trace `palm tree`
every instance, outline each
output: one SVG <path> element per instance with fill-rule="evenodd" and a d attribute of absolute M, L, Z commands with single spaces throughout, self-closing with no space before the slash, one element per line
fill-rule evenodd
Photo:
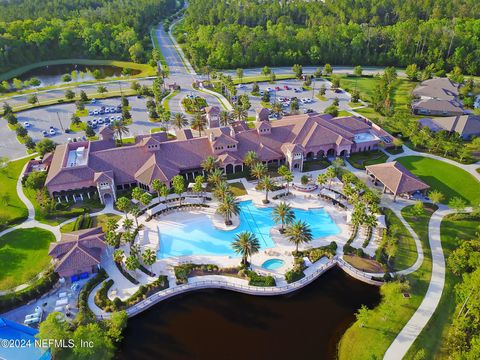
<path fill-rule="evenodd" d="M 205 172 L 210 172 L 214 170 L 217 166 L 217 159 L 213 156 L 209 156 L 203 160 L 201 164 L 201 166 Z"/>
<path fill-rule="evenodd" d="M 130 210 L 130 214 L 131 212 L 132 216 L 134 216 L 136 226 L 138 229 L 139 224 L 138 223 L 138 217 L 140 214 L 140 209 L 138 205 L 133 205 Z"/>
<path fill-rule="evenodd" d="M 267 167 L 263 163 L 257 162 L 259 163 L 255 163 L 253 167 L 251 169 L 251 175 L 259 180 L 261 178 L 266 175 L 267 171 Z"/>
<path fill-rule="evenodd" d="M 120 264 L 122 262 L 125 255 L 123 250 L 119 249 L 116 249 L 113 254 L 113 259 L 115 263 Z"/>
<path fill-rule="evenodd" d="M 214 189 L 213 194 L 216 199 L 221 202 L 227 195 L 232 195 L 230 187 L 227 182 L 223 181 L 221 181 Z"/>
<path fill-rule="evenodd" d="M 168 206 L 166 202 L 167 198 L 170 193 L 170 189 L 166 186 L 165 186 L 160 190 L 160 194 L 163 198 L 164 196 L 165 206 L 167 209 L 168 207 Z"/>
<path fill-rule="evenodd" d="M 116 231 L 118 228 L 118 223 L 116 219 L 114 218 L 109 218 L 105 226 L 106 230 L 106 232 Z"/>
<path fill-rule="evenodd" d="M 166 185 L 158 179 L 154 179 L 151 184 L 152 190 L 156 192 L 157 194 L 158 200 L 160 203 L 160 197 L 162 188 L 165 187 L 166 187 Z"/>
<path fill-rule="evenodd" d="M 111 122 L 110 127 L 114 133 L 118 138 L 121 144 L 123 143 L 122 141 L 123 135 L 125 135 L 129 134 L 129 130 L 127 126 L 125 124 L 123 120 L 115 120 Z"/>
<path fill-rule="evenodd" d="M 233 116 L 239 121 L 244 120 L 248 117 L 248 113 L 247 110 L 243 109 L 239 106 L 236 106 L 233 110 Z"/>
<path fill-rule="evenodd" d="M 179 130 L 188 125 L 188 120 L 184 114 L 180 113 L 175 113 L 173 117 L 173 123 L 172 125 Z"/>
<path fill-rule="evenodd" d="M 225 218 L 225 225 L 231 225 L 232 223 L 231 219 L 233 215 L 238 215 L 240 211 L 240 208 L 235 197 L 230 194 L 225 195 L 222 200 L 217 209 L 217 212 Z"/>
<path fill-rule="evenodd" d="M 285 224 L 289 224 L 293 222 L 295 218 L 295 214 L 293 210 L 290 205 L 284 202 L 281 202 L 273 209 L 272 216 L 273 221 L 277 224 L 280 222 L 281 223 L 281 227 L 280 232 L 283 233 L 284 231 L 284 226 Z"/>
<path fill-rule="evenodd" d="M 206 123 L 205 119 L 201 113 L 199 112 L 198 112 L 194 115 L 194 119 L 193 119 L 191 124 L 191 128 L 198 131 L 199 133 L 199 137 L 201 137 L 202 131 L 204 131 L 206 127 Z"/>
<path fill-rule="evenodd" d="M 294 178 L 293 174 L 290 172 L 283 175 L 283 178 L 286 183 L 287 191 L 287 196 L 289 193 L 289 186 L 290 182 L 292 182 Z"/>
<path fill-rule="evenodd" d="M 260 248 L 260 242 L 253 233 L 246 231 L 239 233 L 235 235 L 235 239 L 231 245 L 233 250 L 238 254 L 242 255 L 242 264 L 246 265 L 248 257 L 254 254 L 259 252 Z"/>
<path fill-rule="evenodd" d="M 146 249 L 142 254 L 142 259 L 145 265 L 150 266 L 150 270 L 152 270 L 151 267 L 156 261 L 157 259 L 156 252 L 151 249 Z"/>
<path fill-rule="evenodd" d="M 208 176 L 207 180 L 210 184 L 214 185 L 218 185 L 219 184 L 225 179 L 225 176 L 222 170 L 217 168 L 215 168 Z"/>
<path fill-rule="evenodd" d="M 289 241 L 296 245 L 296 252 L 298 252 L 298 248 L 300 244 L 310 242 L 313 238 L 311 230 L 307 223 L 300 220 L 297 220 L 289 225 L 285 230 L 285 233 Z"/>
<path fill-rule="evenodd" d="M 128 198 L 124 197 L 119 197 L 121 198 L 117 199 L 116 204 L 117 208 L 125 214 L 125 218 L 128 218 L 128 212 L 130 208 L 131 204 L 131 202 Z"/>
<path fill-rule="evenodd" d="M 246 166 L 251 167 L 256 163 L 260 160 L 259 159 L 257 153 L 254 151 L 248 151 L 245 155 L 243 161 Z"/>
<path fill-rule="evenodd" d="M 132 229 L 133 225 L 133 220 L 131 219 L 125 219 L 123 222 L 122 226 L 125 231 L 128 232 Z"/>
<path fill-rule="evenodd" d="M 272 180 L 270 176 L 266 176 L 262 177 L 258 184 L 261 189 L 265 190 L 266 196 L 263 202 L 266 204 L 269 203 L 268 195 L 269 191 L 273 190 L 275 186 L 275 184 L 273 180 Z"/>
<path fill-rule="evenodd" d="M 282 104 L 278 103 L 280 102 L 275 102 L 272 106 L 272 112 L 276 114 L 278 116 L 282 112 L 283 108 Z"/>
<path fill-rule="evenodd" d="M 132 255 L 131 255 L 127 257 L 125 264 L 127 270 L 133 271 L 139 268 L 140 264 L 136 256 Z"/>
<path fill-rule="evenodd" d="M 221 126 L 227 126 L 229 125 L 232 118 L 231 119 L 231 114 L 227 111 L 224 110 L 220 112 L 219 117 L 219 121 Z"/>

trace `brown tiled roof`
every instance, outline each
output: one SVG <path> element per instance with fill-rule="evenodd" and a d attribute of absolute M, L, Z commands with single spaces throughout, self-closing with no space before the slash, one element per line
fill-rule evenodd
<path fill-rule="evenodd" d="M 410 193 L 415 191 L 428 189 L 430 186 L 425 183 L 411 173 L 402 165 L 398 161 L 388 162 L 388 163 L 366 166 L 366 171 L 372 174 L 390 190 L 395 194 Z"/>
<path fill-rule="evenodd" d="M 70 270 L 81 269 L 87 266 L 91 266 L 99 264 L 100 260 L 101 252 L 106 246 L 103 240 L 104 237 L 101 226 L 94 228 L 81 230 L 63 234 L 61 241 L 50 244 L 49 255 L 57 259 L 58 261 L 55 266 L 56 271 L 61 272 L 61 271 Z"/>
<path fill-rule="evenodd" d="M 428 99 L 422 99 L 412 104 L 412 109 L 425 109 L 431 111 L 438 111 L 450 113 L 454 113 L 463 114 L 464 111 L 462 105 L 458 102 L 454 100 L 450 100 Z"/>
<path fill-rule="evenodd" d="M 206 114 L 217 115 L 220 113 L 220 108 L 217 106 L 207 106 L 209 107 L 205 107 L 205 109 L 204 109 Z"/>
<path fill-rule="evenodd" d="M 423 118 L 419 120 L 422 126 L 426 126 L 434 131 L 445 130 L 451 132 L 455 131 L 456 132 L 463 136 L 480 136 L 480 115 L 462 115 L 460 116 L 443 117 L 433 118 Z"/>
<path fill-rule="evenodd" d="M 269 115 L 270 113 L 269 109 L 261 107 L 255 109 L 257 115 L 260 121 L 261 120 L 268 120 Z"/>

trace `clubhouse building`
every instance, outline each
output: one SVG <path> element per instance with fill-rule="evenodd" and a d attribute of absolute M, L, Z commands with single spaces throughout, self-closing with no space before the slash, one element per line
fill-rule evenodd
<path fill-rule="evenodd" d="M 219 166 L 228 174 L 243 171 L 243 158 L 248 151 L 255 151 L 263 163 L 276 165 L 285 164 L 293 171 L 302 171 L 304 162 L 327 157 L 347 157 L 352 153 L 377 149 L 381 142 L 388 147 L 392 140 L 391 136 L 379 127 L 359 117 L 346 117 L 334 118 L 330 115 L 313 113 L 300 115 L 286 116 L 279 120 L 269 121 L 267 111 L 259 111 L 253 128 L 243 121 L 237 121 L 226 127 L 212 127 L 207 129 L 204 136 L 194 137 L 190 128 L 177 131 L 175 139 L 169 138 L 165 132 L 137 136 L 133 145 L 116 147 L 113 131 L 107 127 L 100 129 L 100 140 L 68 143 L 57 146 L 53 156 L 45 156 L 48 172 L 46 186 L 51 195 L 58 201 L 77 201 L 97 191 L 102 202 L 109 198 L 116 200 L 117 190 L 138 186 L 146 190 L 151 190 L 150 185 L 157 178 L 169 186 L 173 177 L 181 173 L 189 182 L 202 172 L 201 163 L 208 156 L 217 157 Z"/>

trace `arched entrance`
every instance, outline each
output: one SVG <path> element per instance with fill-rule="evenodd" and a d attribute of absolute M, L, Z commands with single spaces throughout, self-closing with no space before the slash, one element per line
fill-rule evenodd
<path fill-rule="evenodd" d="M 341 157 L 347 157 L 348 155 L 348 151 L 346 150 L 342 150 L 340 154 Z"/>
<path fill-rule="evenodd" d="M 234 166 L 231 164 L 229 164 L 225 166 L 225 170 L 226 174 L 230 174 L 233 173 L 234 170 Z"/>
<path fill-rule="evenodd" d="M 325 156 L 325 152 L 322 150 L 321 150 L 317 152 L 317 158 L 323 158 Z"/>
<path fill-rule="evenodd" d="M 333 149 L 329 149 L 327 152 L 327 157 L 332 157 L 336 155 L 335 153 L 335 149 L 331 148 Z"/>
<path fill-rule="evenodd" d="M 103 195 L 103 202 L 105 206 L 107 206 L 113 204 L 113 198 L 111 194 L 110 193 L 106 193 L 104 194 Z"/>
<path fill-rule="evenodd" d="M 236 173 L 237 172 L 241 172 L 242 170 L 242 165 L 236 165 L 234 169 Z"/>
<path fill-rule="evenodd" d="M 308 152 L 306 155 L 306 159 L 308 160 L 312 160 L 314 156 L 314 153 L 312 152 Z"/>

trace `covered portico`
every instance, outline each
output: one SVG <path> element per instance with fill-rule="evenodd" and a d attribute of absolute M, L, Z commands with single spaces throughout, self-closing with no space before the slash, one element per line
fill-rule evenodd
<path fill-rule="evenodd" d="M 424 193 L 431 187 L 411 173 L 397 161 L 387 163 L 374 165 L 366 166 L 366 172 L 376 186 L 379 182 L 383 187 L 383 193 L 392 193 L 395 201 L 397 196 L 405 195 L 409 197 L 409 196 L 418 191 Z"/>

